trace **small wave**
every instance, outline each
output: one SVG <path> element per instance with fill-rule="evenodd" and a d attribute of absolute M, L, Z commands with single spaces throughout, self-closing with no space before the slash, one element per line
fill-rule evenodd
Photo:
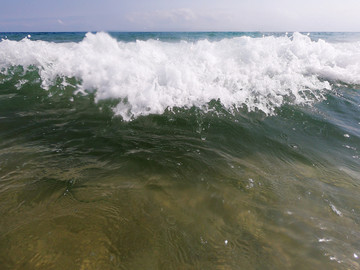
<path fill-rule="evenodd" d="M 286 103 L 297 104 L 310 104 L 323 99 L 326 92 L 331 90 L 331 82 L 338 81 L 349 84 L 360 84 L 360 42 L 331 44 L 322 40 L 313 41 L 307 36 L 295 32 L 293 36 L 275 37 L 271 36 L 261 38 L 239 37 L 215 41 L 201 40 L 194 42 L 181 41 L 177 43 L 171 43 L 153 40 L 130 42 L 119 42 L 108 34 L 101 32 L 96 34 L 88 33 L 80 43 L 55 43 L 43 41 L 33 41 L 27 38 L 20 41 L 4 40 L 0 42 L 0 67 L 2 75 L 6 75 L 9 67 L 17 66 L 37 68 L 44 89 L 48 89 L 61 77 L 66 84 L 67 78 L 77 78 L 80 82 L 76 89 L 81 92 L 95 91 L 96 101 L 112 98 L 119 99 L 119 103 L 114 109 L 115 114 L 120 115 L 126 120 L 131 120 L 141 115 L 158 114 L 175 107 L 204 107 L 212 100 L 219 100 L 225 108 L 230 110 L 244 106 L 250 111 L 260 110 L 267 114 L 272 114 L 276 108 Z"/>

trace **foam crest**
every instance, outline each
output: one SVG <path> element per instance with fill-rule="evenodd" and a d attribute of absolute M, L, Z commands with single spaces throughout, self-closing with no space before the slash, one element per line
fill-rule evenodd
<path fill-rule="evenodd" d="M 58 77 L 75 77 L 82 81 L 79 90 L 96 91 L 96 99 L 120 98 L 122 100 L 114 110 L 116 114 L 120 115 L 127 121 L 139 116 L 155 113 L 163 113 L 167 108 L 196 106 L 202 107 L 212 100 L 219 100 L 226 108 L 231 109 L 246 105 L 249 110 L 261 110 L 268 114 L 273 113 L 275 108 L 287 102 L 295 104 L 312 103 L 323 98 L 323 94 L 331 89 L 331 83 L 335 81 L 352 84 L 360 84 L 360 42 L 331 44 L 322 40 L 314 42 L 307 36 L 296 33 L 292 36 L 255 38 L 241 37 L 216 41 L 200 40 L 196 42 L 186 42 L 170 43 L 154 40 L 130 42 L 119 42 L 106 33 L 88 33 L 80 43 L 54 43 L 42 41 L 32 41 L 26 38 L 20 41 L 4 40 L 0 42 L 0 67 L 5 74 L 8 67 L 20 65 L 24 67 L 34 66 L 38 68 L 43 88 L 51 86 Z"/>

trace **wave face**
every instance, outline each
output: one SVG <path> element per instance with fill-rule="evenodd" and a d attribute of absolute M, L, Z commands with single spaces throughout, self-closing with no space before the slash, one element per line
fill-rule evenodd
<path fill-rule="evenodd" d="M 342 33 L 280 34 L 240 33 L 33 33 L 27 38 L 28 33 L 9 33 L 0 44 L 0 269 L 142 269 L 215 269 L 360 269 L 360 71 L 360 36 Z"/>
<path fill-rule="evenodd" d="M 95 92 L 97 101 L 107 99 L 119 99 L 119 103 L 114 109 L 115 114 L 120 115 L 126 120 L 134 119 L 141 115 L 158 114 L 175 107 L 202 107 L 206 109 L 208 103 L 213 100 L 219 100 L 228 111 L 244 107 L 251 111 L 259 110 L 267 114 L 273 114 L 275 109 L 286 103 L 295 104 L 311 104 L 322 99 L 327 92 L 332 90 L 332 83 L 360 84 L 360 42 L 330 43 L 323 40 L 313 41 L 306 35 L 295 33 L 291 36 L 253 38 L 245 36 L 210 41 L 206 40 L 170 42 L 155 40 L 128 42 L 118 41 L 106 33 L 87 33 L 81 42 L 56 43 L 26 38 L 19 41 L 6 40 L 0 41 L 0 65 L 2 74 L 9 77 L 9 67 L 21 66 L 26 70 L 37 68 L 44 90 L 50 88 L 60 78 L 65 86 L 69 85 L 69 77 L 78 79 L 73 88 L 84 93 L 88 91 Z"/>

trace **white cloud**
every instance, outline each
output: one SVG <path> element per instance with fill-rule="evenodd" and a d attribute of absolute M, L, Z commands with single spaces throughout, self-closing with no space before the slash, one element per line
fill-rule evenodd
<path fill-rule="evenodd" d="M 182 25 L 182 24 L 196 21 L 198 17 L 195 12 L 190 9 L 186 8 L 178 8 L 180 9 L 164 10 L 159 10 L 144 12 L 133 12 L 128 14 L 127 18 L 129 22 L 136 24 L 145 24 L 149 26 L 153 26 L 155 27 L 159 25 L 169 24 L 174 25 Z"/>

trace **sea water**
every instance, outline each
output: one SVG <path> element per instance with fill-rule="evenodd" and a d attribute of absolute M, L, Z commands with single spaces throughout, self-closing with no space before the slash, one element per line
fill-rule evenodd
<path fill-rule="evenodd" d="M 360 62 L 360 34 L 354 33 L 98 33 L 0 33 L 0 269 L 358 269 L 360 265 Z"/>

